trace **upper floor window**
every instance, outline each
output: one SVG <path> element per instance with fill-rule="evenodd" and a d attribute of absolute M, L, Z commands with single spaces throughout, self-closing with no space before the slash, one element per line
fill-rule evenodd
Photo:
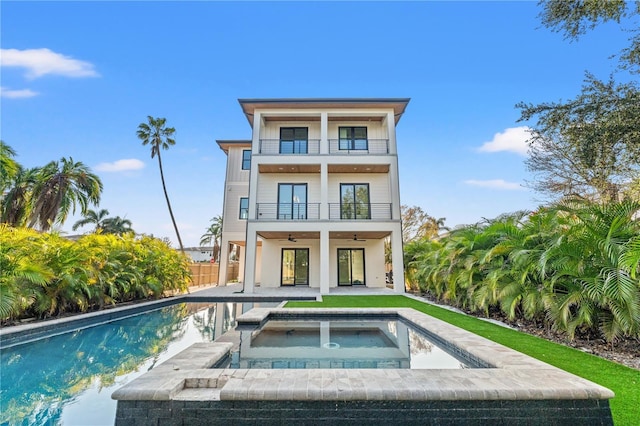
<path fill-rule="evenodd" d="M 296 184 L 292 183 L 280 183 L 278 191 L 278 219 L 282 220 L 295 219 L 293 220 L 306 219 L 307 215 L 307 184 L 305 183 Z"/>
<path fill-rule="evenodd" d="M 249 201 L 250 200 L 246 197 L 241 197 L 240 200 L 239 219 L 248 219 Z"/>
<path fill-rule="evenodd" d="M 279 150 L 280 154 L 308 154 L 308 127 L 282 127 L 280 130 L 280 148 Z"/>
<path fill-rule="evenodd" d="M 367 127 L 339 127 L 339 150 L 368 150 Z"/>
<path fill-rule="evenodd" d="M 365 183 L 360 184 L 342 183 L 340 186 L 341 208 L 341 219 L 371 219 L 371 209 L 369 191 L 369 185 Z"/>
<path fill-rule="evenodd" d="M 251 161 L 251 150 L 243 150 L 242 153 L 242 170 L 248 170 L 250 169 Z"/>

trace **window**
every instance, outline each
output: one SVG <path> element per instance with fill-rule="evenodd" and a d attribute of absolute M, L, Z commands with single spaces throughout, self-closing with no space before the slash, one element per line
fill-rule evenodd
<path fill-rule="evenodd" d="M 251 150 L 243 150 L 242 153 L 242 170 L 249 170 L 251 165 Z"/>
<path fill-rule="evenodd" d="M 285 220 L 295 220 L 306 219 L 307 213 L 307 184 L 301 184 L 281 183 L 279 184 L 278 199 L 278 219 Z"/>
<path fill-rule="evenodd" d="M 297 127 L 288 128 L 284 127 L 280 129 L 280 154 L 308 154 L 308 128 L 304 127 L 297 128 Z"/>
<path fill-rule="evenodd" d="M 282 249 L 281 282 L 281 286 L 300 285 L 309 285 L 309 251 L 308 247 L 303 249 Z"/>
<path fill-rule="evenodd" d="M 341 184 L 340 189 L 341 203 L 340 207 L 341 211 L 341 219 L 371 219 L 369 191 L 369 184 L 363 183 L 365 184 Z"/>
<path fill-rule="evenodd" d="M 248 219 L 249 201 L 249 199 L 245 197 L 241 197 L 240 200 L 239 219 Z"/>
<path fill-rule="evenodd" d="M 358 248 L 356 249 L 338 249 L 338 286 L 362 285 L 365 284 L 365 273 L 364 250 L 363 248 Z"/>
<path fill-rule="evenodd" d="M 339 150 L 368 150 L 367 127 L 339 127 Z"/>

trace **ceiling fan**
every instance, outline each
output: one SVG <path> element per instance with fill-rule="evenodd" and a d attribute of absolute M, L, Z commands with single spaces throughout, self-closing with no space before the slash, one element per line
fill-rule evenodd
<path fill-rule="evenodd" d="M 289 234 L 287 239 L 285 240 L 278 240 L 281 241 L 286 241 L 293 242 L 297 242 L 297 240 L 290 234 Z"/>
<path fill-rule="evenodd" d="M 356 233 L 355 235 L 354 233 L 353 239 L 348 239 L 351 241 L 364 242 L 368 240 L 360 239 L 358 238 Z"/>

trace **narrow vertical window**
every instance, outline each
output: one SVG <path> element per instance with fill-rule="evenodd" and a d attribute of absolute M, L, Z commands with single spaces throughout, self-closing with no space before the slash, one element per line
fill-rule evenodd
<path fill-rule="evenodd" d="M 249 170 L 251 165 L 251 150 L 243 150 L 242 153 L 242 170 Z"/>
<path fill-rule="evenodd" d="M 240 200 L 239 219 L 248 219 L 249 202 L 248 198 L 244 197 L 243 196 Z"/>

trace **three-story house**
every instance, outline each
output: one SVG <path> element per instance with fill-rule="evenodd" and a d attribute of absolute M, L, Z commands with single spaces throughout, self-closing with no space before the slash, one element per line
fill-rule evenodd
<path fill-rule="evenodd" d="M 219 283 L 226 283 L 230 244 L 239 246 L 240 279 L 244 285 L 245 292 L 252 293 L 256 287 L 307 286 L 318 289 L 322 295 L 339 286 L 385 287 L 391 280 L 395 292 L 405 292 L 396 134 L 395 129 L 410 99 L 381 99 L 341 98 L 335 99 L 239 99 L 240 104 L 253 130 L 251 140 L 216 141 L 228 157 L 225 185 Z M 386 274 L 386 245 L 391 250 L 392 280 Z"/>

